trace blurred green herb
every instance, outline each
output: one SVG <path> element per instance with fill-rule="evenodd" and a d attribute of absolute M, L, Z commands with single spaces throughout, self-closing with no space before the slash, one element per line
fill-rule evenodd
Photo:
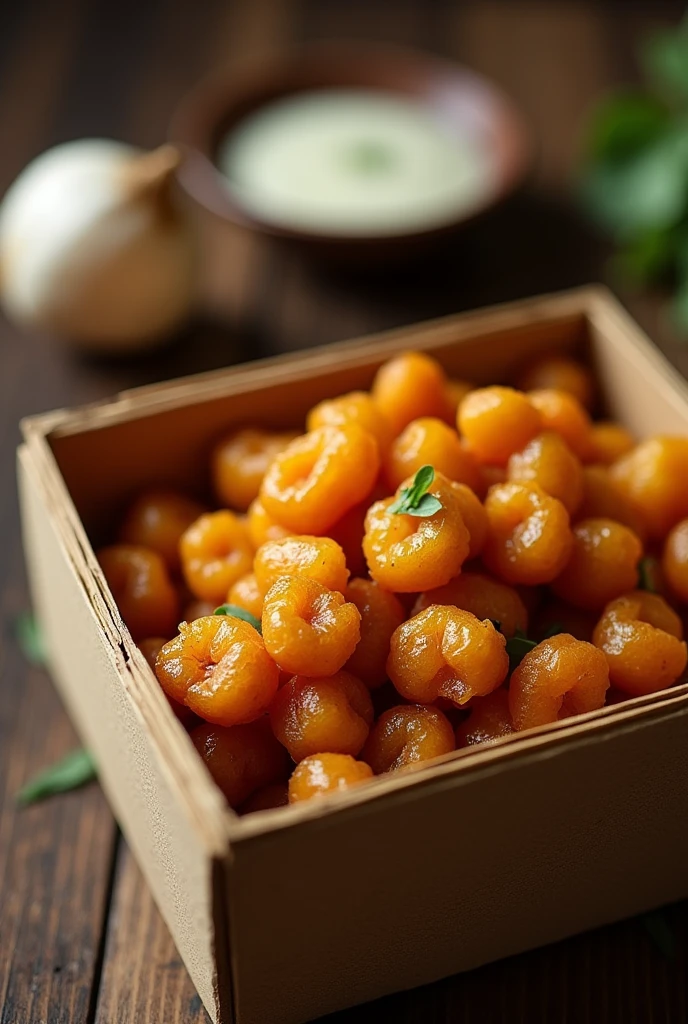
<path fill-rule="evenodd" d="M 646 85 L 641 90 L 621 92 L 601 100 L 589 124 L 585 170 L 581 184 L 583 200 L 591 215 L 611 236 L 618 250 L 612 264 L 616 273 L 633 285 L 661 283 L 672 287 L 671 313 L 676 326 L 688 335 L 688 15 L 677 27 L 656 33 L 647 40 L 639 55 Z"/>
<path fill-rule="evenodd" d="M 389 507 L 388 512 L 396 514 L 405 514 L 417 517 L 429 517 L 441 510 L 443 506 L 438 498 L 427 492 L 434 481 L 435 473 L 434 468 L 430 465 L 425 465 L 417 471 L 410 486 L 402 490 L 398 499 Z"/>
<path fill-rule="evenodd" d="M 258 633 L 262 634 L 262 626 L 260 620 L 253 615 L 248 611 L 238 606 L 230 604 L 223 604 L 214 610 L 214 615 L 223 615 L 238 618 L 250 624 Z"/>
<path fill-rule="evenodd" d="M 45 648 L 41 631 L 32 612 L 26 612 L 19 615 L 15 621 L 14 630 L 17 642 L 24 656 L 32 665 L 44 665 L 46 660 Z"/>
<path fill-rule="evenodd" d="M 506 651 L 509 657 L 511 672 L 517 667 L 526 655 L 544 640 L 548 639 L 562 632 L 563 628 L 562 623 L 556 622 L 549 627 L 539 641 L 529 638 L 525 632 L 517 628 L 513 637 L 506 638 Z M 501 632 L 501 624 L 496 620 L 490 620 L 497 630 Z"/>
<path fill-rule="evenodd" d="M 16 798 L 17 802 L 24 805 L 36 802 L 50 796 L 77 788 L 97 778 L 96 768 L 90 754 L 86 750 L 80 749 L 71 752 L 60 761 L 49 767 L 32 779 L 21 789 Z"/>

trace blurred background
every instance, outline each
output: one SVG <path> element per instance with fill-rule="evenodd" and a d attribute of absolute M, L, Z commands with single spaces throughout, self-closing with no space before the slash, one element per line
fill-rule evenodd
<path fill-rule="evenodd" d="M 580 198 L 580 182 L 596 159 L 607 171 L 605 142 L 591 142 L 591 124 L 606 96 L 622 87 L 646 88 L 639 56 L 648 39 L 679 24 L 685 5 L 674 0 L 264 0 L 17 0 L 1 5 L 0 30 L 0 195 L 32 159 L 50 146 L 82 137 L 108 137 L 150 150 L 166 141 L 171 116 L 186 93 L 211 69 L 279 55 L 295 45 L 329 38 L 397 43 L 429 51 L 484 74 L 511 98 L 532 133 L 532 166 L 519 190 L 426 259 L 373 272 L 353 264 L 343 269 L 195 211 L 202 239 L 200 299 L 191 321 L 154 352 L 116 357 L 82 353 L 44 331 L 26 332 L 0 317 L 0 466 L 5 496 L 0 505 L 0 582 L 5 635 L 0 723 L 0 773 L 8 796 L 0 810 L 0 952 L 0 988 L 7 996 L 0 1020 L 204 1021 L 203 1012 L 97 787 L 23 815 L 14 813 L 11 796 L 36 765 L 56 760 L 77 741 L 41 668 L 27 668 L 11 637 L 13 620 L 28 604 L 12 478 L 20 417 L 59 406 L 93 401 L 128 387 L 307 347 L 497 302 L 605 279 L 675 364 L 688 374 L 688 347 L 666 308 L 673 275 L 620 274 L 612 258 L 620 239 L 603 214 L 591 218 Z M 615 970 L 620 993 L 618 1021 L 685 1020 L 685 985 L 662 958 L 646 963 L 646 941 L 621 926 L 479 972 L 448 997 L 453 1020 L 561 1020 L 561 993 L 570 981 L 572 1020 L 599 1020 L 587 1010 L 606 995 L 606 981 Z M 150 976 L 131 978 L 142 966 L 128 959 L 127 928 L 144 937 Z M 405 996 L 419 1019 L 430 1020 L 444 995 Z M 162 976 L 178 1016 L 158 1016 Z M 648 137 L 631 116 L 633 138 L 621 157 L 646 144 Z M 641 198 L 653 188 L 664 196 L 661 177 L 636 187 Z M 509 1019 L 504 1009 L 510 992 L 523 1014 Z M 105 968 L 99 994 L 89 986 L 104 962 Z M 398 999 L 386 1019 L 405 1020 Z M 688 76 L 680 48 L 673 69 Z M 679 182 L 683 202 L 688 196 L 688 170 Z M 676 927 L 687 935 L 685 905 Z M 591 981 L 584 992 L 579 985 L 582 970 Z"/>
<path fill-rule="evenodd" d="M 76 0 L 31 0 L 4 6 L 0 24 L 0 120 L 3 143 L 0 155 L 0 191 L 4 191 L 28 161 L 53 144 L 85 136 L 105 136 L 151 149 L 166 140 L 170 118 L 183 96 L 209 69 L 273 55 L 299 43 L 334 38 L 400 43 L 429 50 L 486 75 L 513 99 L 533 134 L 533 165 L 525 185 L 508 202 L 460 234 L 440 258 L 375 277 L 322 269 L 320 263 L 266 243 L 247 231 L 209 231 L 203 254 L 203 311 L 173 344 L 146 358 L 122 362 L 77 360 L 43 338 L 28 339 L 2 324 L 5 387 L 16 364 L 32 368 L 32 389 L 10 387 L 11 401 L 2 403 L 10 430 L 20 413 L 95 397 L 128 386 L 280 351 L 304 347 L 441 314 L 604 278 L 610 245 L 582 212 L 576 191 L 590 119 L 600 98 L 619 86 L 641 81 L 637 55 L 642 42 L 658 28 L 678 23 L 684 8 L 679 2 L 539 2 L 383 0 L 151 0 L 147 3 Z M 640 298 L 627 296 L 640 320 L 686 370 L 686 356 L 660 317 L 659 304 L 646 291 Z"/>

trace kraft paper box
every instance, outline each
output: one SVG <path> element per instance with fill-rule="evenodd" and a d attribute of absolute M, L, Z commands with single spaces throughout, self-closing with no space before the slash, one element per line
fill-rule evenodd
<path fill-rule="evenodd" d="M 222 431 L 240 424 L 299 426 L 308 408 L 325 397 L 369 385 L 378 366 L 394 353 L 415 347 L 434 354 L 452 375 L 483 383 L 507 379 L 519 364 L 544 351 L 574 352 L 592 362 L 609 412 L 639 437 L 657 433 L 688 434 L 688 387 L 604 289 L 590 288 L 449 318 L 321 349 L 125 393 L 111 402 L 27 419 L 19 467 L 24 536 L 33 597 L 47 641 L 54 678 L 84 742 L 94 752 L 105 790 L 211 1017 L 226 1024 L 290 1024 L 451 974 L 688 896 L 688 685 L 501 740 L 489 749 L 467 749 L 407 774 L 388 776 L 328 800 L 237 817 L 224 803 L 120 618 L 92 550 L 107 538 L 127 500 L 142 486 L 163 482 L 203 494 L 209 446 Z"/>

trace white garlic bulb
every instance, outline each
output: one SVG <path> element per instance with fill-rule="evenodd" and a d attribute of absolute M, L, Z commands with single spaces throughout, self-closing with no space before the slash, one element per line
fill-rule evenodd
<path fill-rule="evenodd" d="M 180 161 L 180 152 L 170 144 L 148 153 L 114 141 L 94 139 L 66 143 L 49 150 L 30 163 L 7 192 L 0 206 L 0 296 L 7 315 L 20 324 L 36 328 L 92 348 L 107 350 L 133 350 L 155 342 L 176 327 L 189 313 L 195 285 L 195 247 L 188 218 L 178 206 L 172 190 L 174 173 Z"/>

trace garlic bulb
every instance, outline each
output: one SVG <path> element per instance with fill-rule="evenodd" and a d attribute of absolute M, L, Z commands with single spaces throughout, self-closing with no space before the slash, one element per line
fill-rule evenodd
<path fill-rule="evenodd" d="M 150 345 L 177 326 L 189 313 L 195 284 L 195 250 L 189 221 L 174 200 L 173 178 L 181 153 L 170 144 L 148 153 L 114 141 L 93 139 L 62 144 L 41 155 L 27 167 L 9 189 L 0 206 L 0 295 L 6 314 L 20 324 L 37 328 L 89 347 L 106 350 L 131 350 Z"/>

